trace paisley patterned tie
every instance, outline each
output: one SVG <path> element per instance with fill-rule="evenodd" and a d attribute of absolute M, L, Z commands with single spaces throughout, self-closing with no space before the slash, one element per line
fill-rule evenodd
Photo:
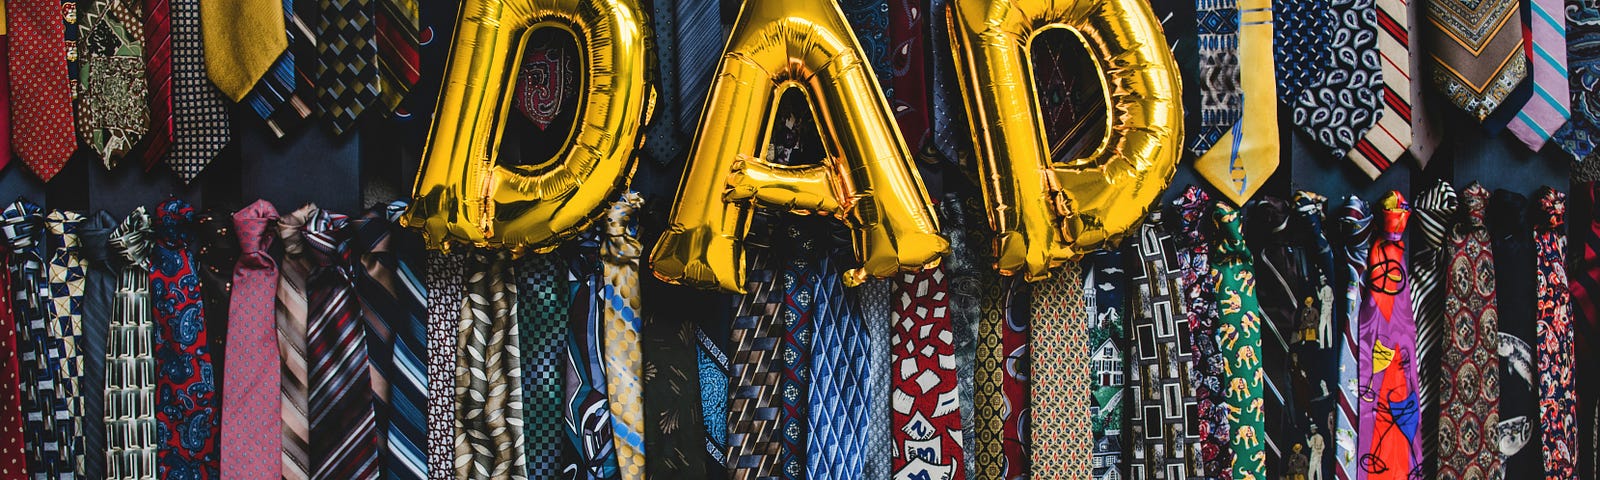
<path fill-rule="evenodd" d="M 168 199 L 157 208 L 154 221 L 155 244 L 150 281 L 157 337 L 154 354 L 159 367 L 157 381 L 158 466 L 161 478 L 183 477 L 204 480 L 219 478 L 217 448 L 218 422 L 218 400 L 203 314 L 195 263 L 190 251 L 195 218 L 195 210 L 182 200 Z"/>
<path fill-rule="evenodd" d="M 1462 190 L 1460 206 L 1464 213 L 1449 231 L 1448 246 L 1450 257 L 1445 273 L 1446 285 L 1444 336 L 1439 345 L 1440 364 L 1449 366 L 1441 375 L 1447 380 L 1438 382 L 1437 478 L 1490 478 L 1501 470 L 1501 458 L 1494 433 L 1498 427 L 1500 416 L 1498 409 L 1499 380 L 1497 351 L 1499 342 L 1494 259 L 1484 221 L 1488 191 L 1474 182 Z"/>
<path fill-rule="evenodd" d="M 1566 270 L 1566 194 L 1544 186 L 1533 197 L 1534 209 L 1529 216 L 1535 219 L 1534 237 L 1537 274 L 1537 301 L 1538 367 L 1545 478 L 1575 478 L 1577 461 L 1574 455 L 1578 447 L 1573 367 L 1574 357 L 1570 294 Z"/>
<path fill-rule="evenodd" d="M 1422 475 L 1417 363 L 1416 358 L 1416 329 L 1410 296 L 1411 285 L 1402 238 L 1410 213 L 1410 207 L 1398 192 L 1391 192 L 1383 199 L 1376 219 L 1380 221 L 1381 235 L 1375 238 L 1367 262 L 1368 269 L 1364 283 L 1368 293 L 1360 307 L 1359 356 L 1360 426 L 1358 430 L 1358 450 L 1361 456 L 1360 465 L 1369 480 L 1415 478 Z"/>
<path fill-rule="evenodd" d="M 896 478 L 942 478 L 960 480 L 965 478 L 965 473 L 953 341 L 949 316 L 949 295 L 943 266 L 903 274 L 898 277 L 893 308 L 893 330 L 895 337 L 891 350 L 893 361 L 890 376 L 893 388 L 894 464 Z"/>
<path fill-rule="evenodd" d="M 951 250 L 945 261 L 950 279 L 948 283 L 951 295 L 953 337 L 955 345 L 959 396 L 963 435 L 965 475 L 969 478 L 979 478 L 976 467 L 978 428 L 974 419 L 976 397 L 974 389 L 977 349 L 978 327 L 982 317 L 986 294 L 992 294 L 998 303 L 1000 280 L 999 275 L 987 262 L 991 234 L 984 228 L 987 224 L 981 199 L 971 195 L 964 200 L 952 192 L 947 192 L 944 199 L 938 206 Z"/>
<path fill-rule="evenodd" d="M 1200 453 L 1194 437 L 1188 430 L 1192 413 L 1184 406 L 1194 404 L 1193 389 L 1186 374 L 1193 369 L 1193 354 L 1184 346 L 1188 332 L 1187 303 L 1182 282 L 1183 271 L 1176 258 L 1175 241 L 1165 230 L 1160 212 L 1153 212 L 1139 230 L 1139 236 L 1130 240 L 1125 255 L 1133 298 L 1128 314 L 1131 337 L 1128 384 L 1138 392 L 1133 398 L 1127 420 L 1129 447 L 1129 478 L 1171 480 L 1196 476 Z"/>
<path fill-rule="evenodd" d="M 1215 283 L 1211 276 L 1208 262 L 1209 242 L 1201 226 L 1210 200 L 1208 195 L 1197 186 L 1189 186 L 1173 204 L 1175 211 L 1173 227 L 1178 239 L 1177 260 L 1183 271 L 1184 294 L 1188 304 L 1186 315 L 1189 329 L 1190 347 L 1196 366 L 1190 373 L 1197 403 L 1200 448 L 1203 476 L 1213 478 L 1231 477 L 1232 453 L 1230 446 L 1229 426 L 1222 381 L 1225 361 L 1215 342 L 1218 318 L 1213 295 Z"/>
<path fill-rule="evenodd" d="M 641 324 L 641 298 L 638 274 L 642 248 L 636 237 L 636 227 L 633 223 L 633 212 L 643 204 L 643 199 L 636 192 L 626 192 L 606 210 L 600 249 L 604 287 L 599 293 L 599 299 L 603 305 L 605 345 L 604 353 L 608 399 L 612 413 L 613 433 L 616 437 L 617 457 L 621 480 L 643 479 L 645 466 L 643 402 L 641 379 L 643 374 L 639 335 Z"/>
<path fill-rule="evenodd" d="M 1233 478 L 1260 478 L 1266 475 L 1266 455 L 1264 442 L 1271 440 L 1264 437 L 1265 419 L 1263 389 L 1266 384 L 1261 364 L 1262 330 L 1265 319 L 1257 302 L 1253 262 L 1244 241 L 1239 211 L 1220 201 L 1213 209 L 1212 215 L 1216 228 L 1216 246 L 1210 259 L 1211 276 L 1216 283 L 1214 293 L 1221 319 L 1217 329 L 1216 341 L 1228 363 L 1225 367 L 1227 409 L 1232 435 L 1230 444 L 1234 455 Z"/>
<path fill-rule="evenodd" d="M 508 282 L 509 252 L 475 249 L 469 254 L 466 266 L 466 300 L 457 330 L 461 352 L 458 357 L 455 382 L 456 410 L 456 446 L 455 477 L 462 479 L 501 479 L 524 478 L 526 474 L 524 440 L 518 433 L 522 431 L 522 397 L 520 371 L 520 353 L 517 342 L 519 333 L 514 315 L 516 294 L 515 284 Z"/>

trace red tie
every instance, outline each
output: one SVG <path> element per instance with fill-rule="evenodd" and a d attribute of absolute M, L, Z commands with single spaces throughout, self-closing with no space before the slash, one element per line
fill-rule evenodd
<path fill-rule="evenodd" d="M 149 0 L 145 5 L 145 35 L 146 73 L 150 114 L 150 124 L 146 136 L 141 159 L 145 170 L 149 170 L 166 156 L 173 140 L 173 112 L 171 102 L 171 68 L 170 5 L 168 0 Z"/>
<path fill-rule="evenodd" d="M 7 332 L 0 335 L 0 480 L 23 480 L 28 478 L 24 460 L 26 456 L 23 432 L 24 414 L 20 401 L 21 395 L 19 384 L 19 360 L 15 336 L 10 334 L 16 327 L 11 301 L 12 293 L 7 269 L 0 268 L 0 332 Z M 0 261 L 4 261 L 9 254 L 0 253 Z"/>
<path fill-rule="evenodd" d="M 12 156 L 11 137 L 7 133 L 12 131 L 11 111 L 8 105 L 12 105 L 10 83 L 11 79 L 9 67 L 0 69 L 0 169 L 6 168 Z M 9 36 L 0 34 L 0 58 L 9 58 Z"/>
<path fill-rule="evenodd" d="M 11 141 L 17 153 L 28 167 L 47 182 L 61 170 L 77 146 L 73 125 L 67 67 L 64 19 L 61 2 L 57 0 L 15 0 L 7 4 L 11 53 L 9 57 L 12 117 L 20 120 L 11 131 Z"/>
<path fill-rule="evenodd" d="M 964 460 L 951 318 L 949 314 L 949 298 L 943 266 L 905 274 L 899 276 L 894 307 L 891 385 L 894 390 L 892 395 L 895 478 L 934 478 L 965 480 Z"/>
<path fill-rule="evenodd" d="M 277 230 L 267 231 L 268 225 L 277 219 L 277 214 L 272 205 L 264 200 L 259 200 L 234 215 L 233 220 L 239 242 L 240 254 L 233 274 L 228 316 L 229 329 L 223 397 L 222 443 L 233 447 L 221 449 L 221 478 L 238 478 L 279 479 L 282 474 L 280 381 L 279 352 L 275 319 L 275 299 L 277 283 L 277 266 L 268 252 Z"/>

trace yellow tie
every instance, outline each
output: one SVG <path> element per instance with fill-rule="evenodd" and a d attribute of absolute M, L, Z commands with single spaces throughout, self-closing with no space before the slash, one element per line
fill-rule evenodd
<path fill-rule="evenodd" d="M 1279 139 L 1276 115 L 1277 98 L 1273 54 L 1273 25 L 1271 0 L 1239 0 L 1238 7 L 1240 12 L 1239 43 L 1239 57 L 1243 113 L 1238 123 L 1194 163 L 1197 172 L 1236 204 L 1241 205 L 1255 193 L 1279 165 Z"/>
<path fill-rule="evenodd" d="M 222 92 L 235 102 L 241 101 L 287 48 L 288 41 L 282 0 L 202 0 L 201 7 L 202 30 L 205 53 L 205 63 L 209 77 Z"/>

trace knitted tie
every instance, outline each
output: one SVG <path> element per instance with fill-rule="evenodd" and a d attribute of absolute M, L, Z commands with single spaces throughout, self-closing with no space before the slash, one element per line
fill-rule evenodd
<path fill-rule="evenodd" d="M 1200 452 L 1192 436 L 1187 432 L 1191 413 L 1184 407 L 1194 402 L 1193 388 L 1184 373 L 1193 370 L 1192 355 L 1179 337 L 1188 335 L 1187 303 L 1183 296 L 1182 269 L 1177 261 L 1174 240 L 1165 230 L 1160 212 L 1153 212 L 1128 245 L 1125 257 L 1132 296 L 1129 312 L 1130 346 L 1128 384 L 1142 394 L 1134 396 L 1127 415 L 1130 478 L 1161 479 L 1187 478 L 1195 476 Z"/>
<path fill-rule="evenodd" d="M 1327 40 L 1336 54 L 1329 57 L 1333 74 L 1310 78 L 1294 103 L 1293 122 L 1333 158 L 1344 158 L 1379 120 L 1383 81 L 1380 55 L 1367 54 L 1376 49 L 1379 32 L 1373 0 L 1329 0 L 1329 6 L 1333 18 Z"/>
<path fill-rule="evenodd" d="M 1546 478 L 1575 478 L 1577 461 L 1574 455 L 1578 447 L 1573 367 L 1574 358 L 1572 320 L 1566 264 L 1565 194 L 1544 186 L 1533 197 L 1534 207 L 1529 216 L 1535 219 L 1534 239 L 1536 258 L 1538 361 L 1541 424 L 1543 429 L 1541 437 Z"/>
<path fill-rule="evenodd" d="M 157 208 L 152 229 L 155 236 L 150 284 L 157 338 L 154 357 L 159 366 L 157 381 L 158 466 L 161 479 L 176 476 L 201 479 L 219 479 L 217 449 L 219 416 L 212 364 L 195 262 L 190 251 L 195 218 L 195 210 L 182 200 L 168 199 Z"/>
<path fill-rule="evenodd" d="M 351 129 L 359 115 L 379 98 L 377 37 L 374 19 L 376 0 L 319 0 L 319 10 L 316 29 L 318 40 L 316 66 L 313 70 L 313 83 L 316 87 L 317 102 L 332 131 L 337 135 Z"/>
<path fill-rule="evenodd" d="M 1449 257 L 1444 248 L 1445 238 L 1449 223 L 1456 217 L 1457 203 L 1455 191 L 1448 182 L 1440 180 L 1419 195 L 1413 209 L 1413 218 L 1419 234 L 1415 236 L 1409 264 L 1412 283 L 1412 301 L 1417 327 L 1417 355 L 1420 382 L 1417 389 L 1420 402 L 1424 471 L 1432 472 L 1437 450 L 1438 407 L 1434 393 L 1440 384 L 1440 353 L 1446 326 L 1444 306 L 1445 300 L 1445 275 Z"/>
<path fill-rule="evenodd" d="M 47 266 L 49 296 L 48 309 L 50 317 L 47 327 L 50 336 L 48 354 L 56 372 L 57 432 L 61 447 L 64 472 L 73 471 L 81 476 L 85 473 L 83 424 L 84 417 L 81 382 L 84 368 L 82 348 L 82 306 L 85 270 L 77 234 L 78 225 L 84 219 L 76 212 L 53 211 L 46 217 L 45 226 L 48 242 L 52 249 Z M 70 417 L 59 417 L 64 410 Z"/>
<path fill-rule="evenodd" d="M 69 83 L 63 16 L 64 2 L 57 0 L 25 0 L 7 4 L 7 34 L 9 45 L 10 105 L 12 118 L 11 145 L 26 166 L 46 182 L 62 169 L 77 147 L 77 140 L 73 133 L 72 88 Z"/>
<path fill-rule="evenodd" d="M 1498 0 L 1475 2 L 1463 2 L 1452 0 L 1430 0 L 1425 4 L 1426 23 L 1424 44 L 1430 56 L 1429 75 L 1432 85 L 1454 104 L 1482 122 L 1487 118 L 1528 74 L 1529 62 L 1525 49 L 1521 15 L 1515 1 Z"/>
<path fill-rule="evenodd" d="M 388 381 L 387 403 L 384 417 L 388 424 L 384 444 L 383 461 L 387 478 L 421 480 L 428 476 L 428 468 L 423 450 L 427 439 L 425 412 L 428 380 L 425 374 L 426 344 L 424 325 L 427 293 L 411 267 L 421 264 L 415 256 L 421 251 L 420 238 L 400 226 L 396 220 L 406 207 L 405 202 L 376 205 L 367 212 L 356 227 L 354 242 L 360 250 L 362 268 L 357 269 L 356 290 L 369 331 L 375 334 L 368 337 L 368 348 L 374 364 Z"/>
<path fill-rule="evenodd" d="M 157 478 L 156 422 L 154 414 L 157 396 L 156 385 L 156 364 L 151 347 L 156 336 L 153 323 L 150 284 L 150 257 L 152 242 L 149 216 L 140 205 L 110 235 L 107 245 L 116 250 L 122 265 L 113 301 L 107 350 L 106 405 L 106 478 L 118 480 L 141 480 Z"/>
<path fill-rule="evenodd" d="M 199 0 L 171 0 L 172 81 L 173 142 L 171 155 L 167 162 L 183 183 L 191 183 L 230 141 L 229 110 L 221 94 L 207 77 L 201 25 Z"/>
<path fill-rule="evenodd" d="M 893 394 L 894 475 L 899 478 L 930 478 L 965 479 L 965 473 L 953 339 L 949 314 L 950 298 L 943 266 L 917 272 L 901 274 L 896 285 L 892 324 L 894 336 L 891 352 L 893 356 L 890 376 Z M 1035 407 L 1036 414 L 1044 408 Z"/>
<path fill-rule="evenodd" d="M 1515 120 L 1511 121 L 1507 128 L 1532 151 L 1540 151 L 1554 133 L 1566 123 L 1571 114 L 1569 107 L 1571 98 L 1567 59 L 1567 21 L 1564 2 L 1560 0 L 1534 0 L 1529 2 L 1532 55 L 1530 59 L 1534 95 L 1517 113 Z"/>
<path fill-rule="evenodd" d="M 1570 241 L 1575 246 L 1570 252 L 1569 285 L 1573 308 L 1576 378 L 1594 374 L 1600 361 L 1596 354 L 1600 349 L 1596 342 L 1600 337 L 1600 300 L 1594 296 L 1600 291 L 1600 210 L 1596 210 L 1596 200 L 1600 200 L 1600 183 L 1591 182 L 1575 184 L 1568 211 L 1573 228 L 1569 230 Z M 1595 436 L 1600 433 L 1600 410 L 1596 401 L 1600 396 L 1600 390 L 1594 382 L 1581 382 L 1577 383 L 1579 444 L 1577 449 L 1580 478 L 1594 475 L 1600 455 L 1600 441 Z"/>
<path fill-rule="evenodd" d="M 1198 86 L 1201 92 L 1201 127 L 1188 142 L 1188 147 L 1197 156 L 1203 155 L 1240 121 L 1242 113 L 1242 96 L 1240 80 L 1239 38 L 1240 14 L 1235 0 L 1195 0 L 1201 75 L 1203 79 Z"/>
<path fill-rule="evenodd" d="M 1379 91 L 1383 108 L 1375 126 L 1358 139 L 1348 157 L 1361 171 L 1374 178 L 1399 160 L 1413 143 L 1413 85 L 1410 81 L 1412 74 L 1408 41 L 1411 16 L 1407 4 L 1399 0 L 1376 0 L 1377 49 L 1382 68 L 1380 75 L 1384 85 Z"/>
<path fill-rule="evenodd" d="M 1362 302 L 1367 256 L 1370 248 L 1371 216 L 1366 202 L 1355 196 L 1349 196 L 1337 212 L 1336 239 L 1330 239 L 1338 248 L 1340 273 L 1336 278 L 1343 291 L 1343 297 L 1335 311 L 1343 321 L 1338 334 L 1339 362 L 1337 395 L 1339 399 L 1333 423 L 1337 448 L 1334 466 L 1335 475 L 1340 478 L 1356 478 L 1360 473 L 1356 428 L 1360 425 L 1359 406 L 1359 367 L 1356 360 L 1359 346 L 1360 306 Z"/>
<path fill-rule="evenodd" d="M 420 78 L 420 59 L 418 50 L 419 22 L 418 0 L 378 0 L 375 9 L 375 25 L 381 98 L 387 111 L 394 111 Z"/>
<path fill-rule="evenodd" d="M 568 459 L 565 471 L 578 471 L 581 478 L 618 479 L 619 475 L 611 411 L 608 406 L 603 355 L 603 334 L 601 330 L 601 309 L 596 292 L 602 285 L 597 258 L 585 251 L 579 254 L 573 263 L 572 270 L 581 273 L 582 282 L 574 293 L 567 341 L 566 388 L 563 405 L 568 441 L 576 455 Z M 591 236 L 579 244 L 591 252 L 597 246 Z"/>
<path fill-rule="evenodd" d="M 747 293 L 738 300 L 731 332 L 734 353 L 731 359 L 728 412 L 728 429 L 729 465 L 733 479 L 772 478 L 779 473 L 778 453 L 781 449 L 777 421 L 779 414 L 778 384 L 781 376 L 776 357 L 782 334 L 778 327 L 781 300 L 774 270 L 767 266 L 766 254 L 751 255 L 745 289 Z"/>
<path fill-rule="evenodd" d="M 868 383 L 871 345 L 864 317 L 845 290 L 840 265 L 824 254 L 815 268 L 819 274 L 809 293 L 814 302 L 812 358 L 807 441 L 805 477 L 815 480 L 841 480 L 865 478 L 865 456 L 869 450 L 870 403 L 875 385 Z"/>
<path fill-rule="evenodd" d="M 1360 398 L 1358 440 L 1359 462 L 1368 479 L 1405 479 L 1422 475 L 1419 407 L 1416 350 L 1416 330 L 1410 297 L 1411 286 L 1402 238 L 1411 209 L 1399 192 L 1390 192 L 1383 200 L 1377 218 L 1380 222 L 1381 235 L 1376 237 L 1369 253 L 1364 284 L 1367 291 L 1359 312 L 1360 316 L 1358 357 Z"/>
<path fill-rule="evenodd" d="M 604 287 L 598 294 L 604 306 L 605 361 L 608 398 L 611 410 L 621 478 L 625 480 L 643 479 L 645 466 L 643 402 L 641 379 L 643 375 L 639 333 L 641 326 L 641 294 L 639 290 L 639 264 L 642 247 L 638 242 L 633 217 L 634 211 L 644 203 L 642 197 L 632 192 L 626 192 L 606 210 L 600 249 Z"/>
<path fill-rule="evenodd" d="M 267 228 L 278 217 L 276 209 L 265 200 L 258 200 L 232 217 L 241 251 L 233 272 L 231 297 L 228 303 L 229 341 L 227 368 L 222 371 L 227 388 L 223 389 L 222 441 L 229 446 L 221 451 L 221 473 L 228 478 L 282 478 L 282 416 L 278 335 L 274 308 L 278 282 L 278 269 L 269 252 L 276 232 Z"/>
<path fill-rule="evenodd" d="M 200 11 L 203 30 L 205 60 L 204 65 L 211 81 L 230 101 L 239 102 L 252 92 L 260 79 L 273 69 L 289 45 L 285 26 L 285 8 L 293 9 L 280 0 L 204 0 Z"/>
<path fill-rule="evenodd" d="M 309 449 L 310 429 L 309 423 L 308 324 L 309 304 L 307 282 L 314 267 L 307 251 L 304 237 L 301 233 L 307 222 L 320 210 L 313 205 L 307 205 L 276 220 L 276 233 L 284 251 L 278 265 L 275 310 L 275 324 L 279 353 L 280 375 L 280 414 L 281 476 L 286 480 L 307 480 L 314 471 Z"/>
<path fill-rule="evenodd" d="M 94 0 L 79 3 L 81 41 L 77 44 L 80 69 L 76 120 L 78 137 L 97 152 L 106 168 L 110 170 L 142 139 L 150 120 L 147 86 L 143 20 L 138 11 L 139 3 L 131 0 Z"/>
<path fill-rule="evenodd" d="M 378 421 L 375 416 L 377 382 L 371 376 L 377 373 L 370 366 L 367 335 L 359 319 L 359 306 L 354 295 L 354 275 L 349 240 L 353 233 L 347 216 L 319 209 L 310 216 L 302 230 L 312 268 L 307 280 L 307 347 L 309 390 L 308 401 L 310 434 L 308 438 L 312 462 L 311 479 L 376 479 L 381 468 L 379 456 L 382 445 Z"/>
<path fill-rule="evenodd" d="M 517 307 L 523 387 L 524 431 L 527 470 L 530 478 L 555 478 L 560 472 L 565 443 L 561 427 L 562 375 L 562 358 L 565 353 L 566 327 L 570 297 L 566 269 L 554 255 L 527 255 L 513 266 L 517 279 Z"/>
<path fill-rule="evenodd" d="M 516 284 L 508 282 L 509 252 L 475 250 L 467 257 L 466 302 L 458 329 L 458 340 L 461 350 L 457 363 L 455 386 L 456 404 L 456 449 L 455 474 L 457 478 L 486 479 L 523 478 L 526 474 L 523 438 L 516 434 L 522 430 L 520 356 L 517 344 L 518 331 L 515 318 Z"/>
<path fill-rule="evenodd" d="M 1234 458 L 1233 471 L 1236 478 L 1263 477 L 1266 473 L 1266 455 L 1263 435 L 1264 425 L 1263 390 L 1265 382 L 1261 366 L 1262 329 L 1265 320 L 1255 295 L 1254 267 L 1243 238 L 1239 211 L 1223 203 L 1217 203 L 1212 212 L 1217 234 L 1215 249 L 1210 257 L 1211 275 L 1215 282 L 1214 296 L 1220 317 L 1215 339 L 1229 364 L 1225 365 L 1225 394 L 1232 437 L 1230 443 Z"/>
<path fill-rule="evenodd" d="M 1197 402 L 1199 444 L 1202 475 L 1215 478 L 1230 477 L 1233 460 L 1222 380 L 1225 361 L 1215 341 L 1218 318 L 1212 291 L 1215 286 L 1208 263 L 1209 243 L 1201 226 L 1210 198 L 1198 186 L 1188 186 L 1180 198 L 1173 200 L 1175 222 L 1171 225 L 1178 238 L 1177 262 L 1183 272 L 1184 297 L 1188 307 L 1185 313 L 1188 326 L 1189 346 L 1196 368 L 1189 373 Z"/>
<path fill-rule="evenodd" d="M 1121 446 L 1122 442 L 1120 420 L 1125 417 L 1121 400 L 1128 395 L 1124 383 L 1125 341 L 1124 331 L 1125 306 L 1122 289 L 1127 284 L 1122 253 L 1116 250 L 1094 252 L 1085 257 L 1083 276 L 1087 312 L 1094 316 L 1088 319 L 1088 356 L 1090 363 L 1090 389 L 1096 394 L 1091 396 L 1091 428 L 1093 447 L 1092 472 L 1094 479 L 1122 471 Z"/>
<path fill-rule="evenodd" d="M 1539 439 L 1542 433 L 1539 400 L 1537 313 L 1537 255 L 1533 244 L 1535 228 L 1529 213 L 1534 211 L 1524 195 L 1504 190 L 1495 190 L 1490 199 L 1487 218 L 1495 264 L 1495 290 L 1500 333 L 1497 351 L 1500 363 L 1499 426 L 1496 430 L 1496 442 L 1502 454 L 1504 478 L 1538 478 L 1544 475 L 1543 458 Z"/>
<path fill-rule="evenodd" d="M 806 476 L 810 397 L 815 310 L 817 299 L 814 291 L 820 275 L 816 263 L 817 240 L 802 232 L 799 225 L 791 223 L 787 225 L 786 236 L 796 243 L 787 254 L 788 258 L 779 270 L 778 283 L 783 293 L 779 316 L 783 326 L 783 335 L 778 354 L 781 370 L 778 388 L 782 404 L 777 422 L 780 441 L 779 461 L 780 477 L 786 479 L 802 479 Z"/>
<path fill-rule="evenodd" d="M 1442 340 L 1438 347 L 1439 364 L 1449 366 L 1441 372 L 1444 380 L 1437 383 L 1436 395 L 1438 399 L 1437 422 L 1437 478 L 1468 478 L 1474 475 L 1483 478 L 1501 470 L 1501 460 L 1495 436 L 1488 434 L 1498 428 L 1500 416 L 1498 409 L 1499 378 L 1497 349 L 1499 341 L 1494 283 L 1495 273 L 1494 259 L 1484 221 L 1488 191 L 1475 182 L 1462 190 L 1460 206 L 1464 213 L 1449 231 L 1449 254 Z"/>
<path fill-rule="evenodd" d="M 1568 25 L 1565 50 L 1568 70 L 1568 87 L 1571 95 L 1569 105 L 1571 115 L 1569 121 L 1556 132 L 1552 139 L 1578 162 L 1582 162 L 1591 156 L 1600 140 L 1600 97 L 1596 97 L 1595 88 L 1600 87 L 1600 7 L 1584 0 L 1570 0 L 1565 3 L 1565 15 L 1557 15 L 1566 18 Z"/>
<path fill-rule="evenodd" d="M 429 252 L 424 282 L 429 295 L 427 305 L 427 375 L 428 379 L 427 430 L 428 442 L 426 447 L 429 479 L 448 480 L 455 478 L 455 439 L 454 421 L 456 405 L 455 398 L 456 365 L 458 353 L 457 327 L 462 315 L 464 297 L 463 282 L 466 277 L 464 253 Z"/>
<path fill-rule="evenodd" d="M 175 123 L 172 98 L 173 93 L 171 0 L 149 0 L 144 3 L 143 15 L 145 70 L 151 123 L 146 133 L 140 156 L 144 169 L 149 170 L 169 153 L 173 142 Z"/>

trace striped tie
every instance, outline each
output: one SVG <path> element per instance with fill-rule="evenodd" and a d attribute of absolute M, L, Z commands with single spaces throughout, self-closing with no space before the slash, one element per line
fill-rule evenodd
<path fill-rule="evenodd" d="M 1033 358 L 1050 359 L 1032 365 L 1032 408 L 1034 416 L 1030 425 L 1033 436 L 1032 469 L 1035 474 L 1051 478 L 1089 478 L 1091 462 L 1091 443 L 1088 403 L 1083 392 L 1089 391 L 1088 336 L 1088 313 L 1079 263 L 1069 263 L 1051 278 L 1035 283 L 1032 300 L 1031 331 L 1031 351 Z"/>
<path fill-rule="evenodd" d="M 522 426 L 520 355 L 517 340 L 519 335 L 515 317 L 516 284 L 508 281 L 509 252 L 475 249 L 469 254 L 466 266 L 466 300 L 457 329 L 461 353 L 457 358 L 455 383 L 456 409 L 455 477 L 462 479 L 501 479 L 524 478 L 526 474 Z"/>
<path fill-rule="evenodd" d="M 1400 159 L 1413 143 L 1411 62 L 1408 42 L 1411 17 L 1406 3 L 1401 0 L 1377 0 L 1378 50 L 1381 58 L 1383 86 L 1381 93 L 1383 109 L 1374 128 L 1358 141 L 1348 157 L 1362 171 L 1374 179 Z"/>
<path fill-rule="evenodd" d="M 1429 55 L 1428 68 L 1433 86 L 1453 103 L 1482 123 L 1527 75 L 1529 66 L 1524 44 L 1521 15 L 1516 0 L 1491 0 L 1475 2 L 1461 2 L 1457 0 L 1429 0 L 1425 7 L 1426 26 L 1419 33 L 1425 36 L 1424 45 Z"/>
<path fill-rule="evenodd" d="M 1514 135 L 1533 151 L 1540 151 L 1554 133 L 1566 123 L 1571 114 L 1568 107 L 1571 97 L 1569 88 L 1566 15 L 1564 2 L 1560 0 L 1532 0 L 1527 3 L 1532 16 L 1530 20 L 1532 43 L 1531 71 L 1534 95 L 1521 109 L 1508 127 Z"/>
<path fill-rule="evenodd" d="M 1337 281 L 1343 286 L 1344 298 L 1336 311 L 1343 319 L 1343 327 L 1339 333 L 1339 363 L 1338 388 L 1339 404 L 1335 412 L 1336 421 L 1334 426 L 1336 446 L 1334 470 L 1338 479 L 1354 479 L 1364 471 L 1359 465 L 1358 440 L 1356 429 L 1359 424 L 1358 408 L 1359 390 L 1357 355 L 1360 321 L 1359 310 L 1363 296 L 1363 280 L 1366 274 L 1366 258 L 1370 247 L 1371 217 L 1366 203 L 1358 197 L 1349 196 L 1339 211 L 1335 243 L 1343 267 Z"/>
<path fill-rule="evenodd" d="M 424 326 L 427 293 L 413 267 L 420 264 L 414 253 L 420 251 L 420 238 L 397 223 L 397 218 L 406 208 L 404 201 L 374 206 L 355 227 L 355 246 L 361 249 L 361 268 L 357 270 L 356 290 L 369 331 L 377 334 L 368 337 L 368 347 L 374 364 L 388 381 L 387 404 L 383 417 L 388 423 L 387 431 L 379 433 L 386 438 L 383 459 L 387 479 L 423 480 L 429 475 L 424 452 L 427 431 L 424 413 L 427 406 L 426 343 Z"/>
<path fill-rule="evenodd" d="M 463 281 L 466 277 L 465 268 L 465 254 L 429 251 L 424 284 L 428 295 L 427 346 L 428 403 L 427 408 L 427 455 L 429 478 L 436 480 L 453 480 L 455 471 L 455 435 L 454 422 L 456 405 L 455 398 L 456 365 L 458 352 L 457 330 L 462 314 L 464 296 Z"/>
<path fill-rule="evenodd" d="M 621 480 L 643 480 L 645 466 L 643 401 L 641 380 L 643 376 L 639 334 L 641 326 L 641 295 L 639 289 L 639 265 L 642 248 L 637 239 L 633 217 L 634 211 L 644 203 L 638 193 L 626 192 L 606 210 L 600 249 L 604 286 L 598 295 L 604 306 L 605 363 L 608 398 L 611 410 Z"/>
<path fill-rule="evenodd" d="M 1444 247 L 1449 222 L 1455 218 L 1457 203 L 1455 190 L 1447 181 L 1439 180 L 1430 188 L 1417 196 L 1412 218 L 1420 235 L 1413 236 L 1410 269 L 1412 284 L 1412 301 L 1417 327 L 1417 358 L 1419 362 L 1419 384 L 1417 389 L 1420 405 L 1424 465 L 1425 471 L 1431 472 L 1437 450 L 1438 405 L 1434 400 L 1434 391 L 1439 388 L 1442 365 L 1440 361 L 1446 323 L 1444 307 L 1447 268 L 1450 258 Z"/>
<path fill-rule="evenodd" d="M 379 455 L 382 445 L 375 412 L 376 392 L 369 361 L 367 333 L 359 320 L 359 305 L 353 296 L 354 276 L 349 239 L 352 233 L 347 216 L 319 209 L 308 220 L 303 229 L 304 239 L 314 268 L 307 280 L 308 310 L 309 407 L 310 443 L 314 479 L 375 480 L 381 469 Z"/>
<path fill-rule="evenodd" d="M 386 111 L 394 112 L 419 79 L 419 32 L 420 15 L 417 0 L 380 0 L 375 8 L 379 75 L 381 99 Z"/>
<path fill-rule="evenodd" d="M 1537 260 L 1537 290 L 1538 378 L 1545 478 L 1550 479 L 1576 478 L 1578 440 L 1576 426 L 1576 400 L 1573 389 L 1575 380 L 1573 370 L 1574 359 L 1571 302 L 1566 269 L 1566 195 L 1549 187 L 1543 187 L 1531 198 L 1537 204 L 1531 215 L 1535 220 L 1534 240 Z"/>
<path fill-rule="evenodd" d="M 286 134 L 285 124 L 307 118 L 311 112 L 311 108 L 301 96 L 299 86 L 309 76 L 296 60 L 296 52 L 314 51 L 313 45 L 316 41 L 311 30 L 295 11 L 294 0 L 283 0 L 282 6 L 288 46 L 273 65 L 264 73 L 251 92 L 246 95 L 243 101 L 257 116 L 263 120 L 274 135 L 281 138 Z"/>
<path fill-rule="evenodd" d="M 278 219 L 276 223 L 278 237 L 283 247 L 276 290 L 275 319 L 279 350 L 281 389 L 280 411 L 282 420 L 281 434 L 282 446 L 282 479 L 287 480 L 308 480 L 313 471 L 309 451 L 307 332 L 308 301 L 306 283 L 313 269 L 312 261 L 308 256 L 302 231 L 306 224 L 319 210 L 313 205 L 307 205 Z"/>
<path fill-rule="evenodd" d="M 174 132 L 174 119 L 172 101 L 172 76 L 171 6 L 170 0 L 149 0 L 144 3 L 144 19 L 146 72 L 150 118 L 149 129 L 142 145 L 141 162 L 146 172 L 168 155 L 172 144 Z"/>

